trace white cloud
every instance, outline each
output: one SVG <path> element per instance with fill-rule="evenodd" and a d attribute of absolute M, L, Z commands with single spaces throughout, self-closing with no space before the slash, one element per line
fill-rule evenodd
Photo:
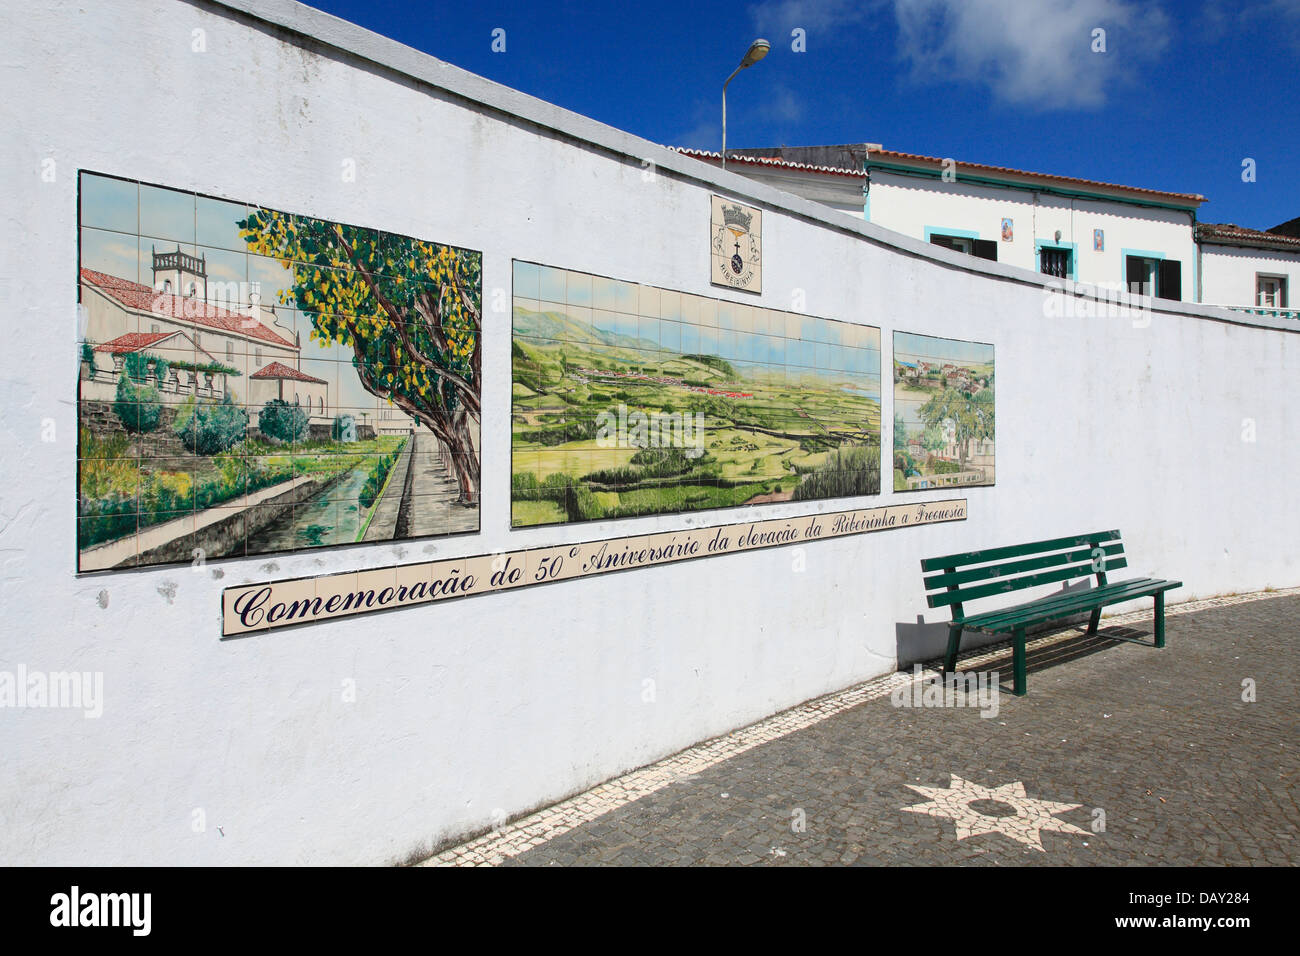
<path fill-rule="evenodd" d="M 1225 11 L 1215 7 L 1215 12 L 1221 21 L 1230 16 L 1235 16 L 1242 31 L 1252 33 L 1263 31 L 1265 35 L 1300 50 L 1300 0 L 1260 0 L 1254 4 L 1243 3 L 1231 11 Z"/>
<path fill-rule="evenodd" d="M 841 38 L 840 29 L 866 21 L 878 12 L 885 0 L 763 0 L 748 9 L 755 27 L 775 45 L 790 42 L 791 31 L 797 28 L 804 30 L 810 49 L 830 44 Z"/>
<path fill-rule="evenodd" d="M 1051 4 L 1027 0 L 893 0 L 900 41 L 900 57 L 911 66 L 913 78 L 924 83 L 974 82 L 986 85 L 999 98 L 1018 105 L 1044 109 L 1101 107 L 1114 83 L 1129 80 L 1142 62 L 1156 59 L 1169 42 L 1168 20 L 1160 8 L 1134 0 L 1060 0 Z M 1105 29 L 1106 53 L 1092 52 L 1093 30 Z"/>
<path fill-rule="evenodd" d="M 762 108 L 769 120 L 784 123 L 796 122 L 803 118 L 804 113 L 803 104 L 794 92 L 784 85 L 778 84 L 769 92 L 765 92 L 762 98 Z"/>

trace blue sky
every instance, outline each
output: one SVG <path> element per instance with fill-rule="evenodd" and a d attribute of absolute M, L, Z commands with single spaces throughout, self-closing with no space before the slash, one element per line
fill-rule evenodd
<path fill-rule="evenodd" d="M 731 147 L 878 142 L 891 149 L 1208 196 L 1199 218 L 1266 228 L 1300 215 L 1294 157 L 1300 144 L 1300 99 L 1295 92 L 1300 53 L 1300 0 L 860 0 L 659 1 L 655 3 L 508 2 L 481 0 L 473 4 L 400 0 L 315 0 L 312 5 L 488 78 L 659 143 L 719 149 L 721 85 L 756 35 L 773 43 L 769 57 L 735 79 L 728 91 L 728 136 Z M 1255 160 L 1256 181 L 1242 182 L 1242 161 Z M 505 52 L 492 52 L 493 29 L 505 30 Z M 1105 29 L 1105 53 L 1092 51 L 1096 28 Z M 794 52 L 794 30 L 804 30 L 804 52 Z"/>

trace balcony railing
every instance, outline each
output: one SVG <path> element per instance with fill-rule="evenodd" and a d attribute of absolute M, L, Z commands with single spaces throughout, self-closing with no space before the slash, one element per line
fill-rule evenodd
<path fill-rule="evenodd" d="M 169 376 L 160 382 L 156 374 L 150 372 L 142 382 L 133 380 L 136 384 L 157 388 L 162 395 L 190 396 L 219 400 L 224 397 L 226 390 L 226 376 L 207 372 L 171 369 Z M 82 364 L 82 381 L 92 386 L 91 391 L 83 394 L 83 398 L 100 399 L 100 393 L 108 394 L 114 392 L 122 373 L 122 364 L 115 355 L 115 368 L 111 370 Z"/>
<path fill-rule="evenodd" d="M 1257 306 L 1225 306 L 1234 311 L 1278 319 L 1300 322 L 1300 310 L 1292 309 L 1263 307 Z"/>

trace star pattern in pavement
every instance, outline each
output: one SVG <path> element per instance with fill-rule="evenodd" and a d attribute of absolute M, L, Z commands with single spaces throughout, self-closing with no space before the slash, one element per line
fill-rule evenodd
<path fill-rule="evenodd" d="M 1056 814 L 1078 809 L 1083 805 L 1061 803 L 1028 797 L 1023 782 L 1016 781 L 996 787 L 985 787 L 952 774 L 949 787 L 925 787 L 908 784 L 909 788 L 928 798 L 926 802 L 900 808 L 904 811 L 953 820 L 958 840 L 987 833 L 999 833 L 1041 851 L 1045 851 L 1041 838 L 1043 830 L 1088 835 L 1088 831 L 1056 818 Z M 992 801 L 1011 808 L 1011 812 L 1001 815 L 977 810 L 973 805 L 982 801 Z"/>

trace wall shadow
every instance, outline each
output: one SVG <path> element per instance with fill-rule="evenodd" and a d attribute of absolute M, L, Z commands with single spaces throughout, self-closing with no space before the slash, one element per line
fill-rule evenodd
<path fill-rule="evenodd" d="M 1125 643 L 1135 643 L 1150 647 L 1154 646 L 1153 631 L 1124 626 L 1102 627 L 1095 636 L 1082 633 L 1064 634 L 1057 640 L 1042 647 L 1029 649 L 1026 658 L 1027 674 L 1031 676 L 1118 647 Z M 1013 648 L 1009 645 L 997 651 L 992 659 L 981 661 L 977 667 L 964 666 L 961 658 L 957 661 L 960 672 L 986 675 L 997 673 L 1002 691 L 1013 693 Z M 932 660 L 932 666 L 937 669 L 940 661 Z M 1005 636 L 999 636 L 999 640 L 1005 640 Z M 1062 630 L 1058 625 L 1053 629 Z"/>
<path fill-rule="evenodd" d="M 1100 628 L 1096 636 L 1082 633 L 1064 637 L 1043 647 L 1028 650 L 1026 657 L 1027 673 L 1031 679 L 1033 675 L 1118 647 L 1124 643 L 1139 643 L 1150 647 L 1154 645 L 1152 632 L 1123 626 Z M 1008 647 L 993 660 L 980 666 L 979 672 L 995 671 L 999 674 L 1001 688 L 1009 694 L 1013 689 L 1012 677 L 1013 673 L 1012 649 Z"/>
<path fill-rule="evenodd" d="M 915 622 L 896 622 L 896 651 L 899 669 L 910 667 L 913 663 L 930 661 L 943 656 L 947 645 L 948 623 L 951 617 L 949 609 L 941 606 L 930 611 L 934 621 L 927 621 L 925 614 L 918 614 Z M 1009 639 L 1010 633 L 991 634 L 975 631 L 963 633 L 961 644 L 961 655 L 990 644 Z M 1027 632 L 1029 636 L 1087 623 L 1090 614 L 1085 612 L 1029 628 Z M 1093 581 L 1089 579 L 1073 585 L 1066 584 L 1056 591 L 1039 597 L 1075 593 L 1092 589 Z M 995 606 L 986 606 L 982 600 L 976 610 L 996 610 Z M 1007 607 L 1023 602 L 1011 601 Z"/>

